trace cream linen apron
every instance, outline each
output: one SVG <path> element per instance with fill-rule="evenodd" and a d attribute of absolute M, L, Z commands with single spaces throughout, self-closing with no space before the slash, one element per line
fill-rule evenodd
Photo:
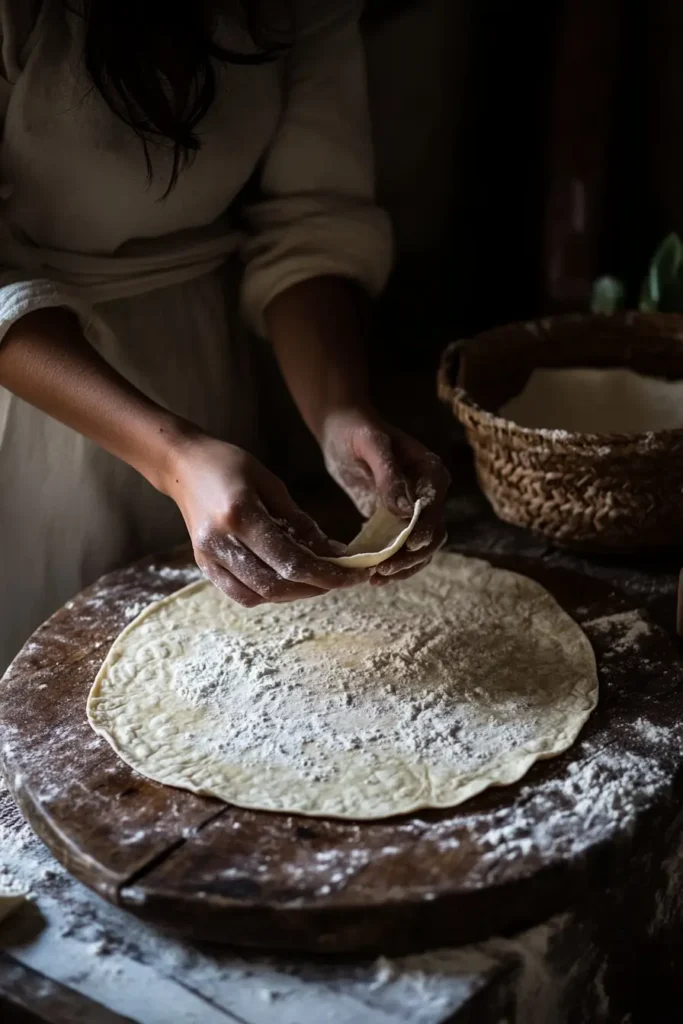
<path fill-rule="evenodd" d="M 153 146 L 154 180 L 148 183 L 141 143 L 94 91 L 83 67 L 83 23 L 62 0 L 0 0 L 0 112 L 4 121 L 0 154 L 0 335 L 30 309 L 65 304 L 80 314 L 89 340 L 113 366 L 150 397 L 219 435 L 254 451 L 257 441 L 252 362 L 256 351 L 238 322 L 239 249 L 244 266 L 240 301 L 247 322 L 263 334 L 263 310 L 281 290 L 322 273 L 355 279 L 373 295 L 382 289 L 391 267 L 391 226 L 374 202 L 372 146 L 362 45 L 357 23 L 362 0 L 294 0 L 296 36 L 285 60 L 257 66 L 224 63 L 217 68 L 217 97 L 200 126 L 202 146 L 168 195 L 169 153 Z M 101 573 L 146 552 L 162 549 L 184 539 L 185 531 L 176 507 L 131 470 L 82 438 L 0 389 L 0 669 L 44 618 Z M 244 240 L 227 216 L 258 171 L 261 200 L 241 211 L 247 233 Z M 250 41 L 238 23 L 227 18 L 219 23 L 219 41 L 229 49 L 249 51 Z"/>
<path fill-rule="evenodd" d="M 67 290 L 74 303 L 95 309 L 86 334 L 105 359 L 153 399 L 222 437 L 256 452 L 258 445 L 250 341 L 236 314 L 239 268 L 236 261 L 224 262 L 239 243 L 235 233 L 212 234 L 208 238 L 171 239 L 165 251 L 145 256 L 143 250 L 130 257 L 93 257 L 37 251 L 26 253 Z M 174 504 L 151 487 L 138 473 L 75 433 L 0 388 L 0 668 L 4 667 L 36 626 L 85 585 L 112 568 L 145 553 L 164 549 L 186 539 L 184 524 Z"/>

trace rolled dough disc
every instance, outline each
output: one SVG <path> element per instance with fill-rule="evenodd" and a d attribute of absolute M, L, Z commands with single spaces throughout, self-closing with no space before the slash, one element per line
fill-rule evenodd
<path fill-rule="evenodd" d="M 594 654 L 582 630 L 536 581 L 458 555 L 441 554 L 420 574 L 388 588 L 358 587 L 334 591 L 316 600 L 245 609 L 233 603 L 206 581 L 197 582 L 146 609 L 115 641 L 94 683 L 87 703 L 90 723 L 132 767 L 149 778 L 250 808 L 344 818 L 375 819 L 425 808 L 454 806 L 490 786 L 516 782 L 537 760 L 561 753 L 572 743 L 596 703 L 598 687 Z"/>
<path fill-rule="evenodd" d="M 410 520 L 398 518 L 385 508 L 379 508 L 366 523 L 358 534 L 348 546 L 346 555 L 326 558 L 324 560 L 341 566 L 355 569 L 374 567 L 389 559 L 401 549 L 415 528 L 420 514 L 426 502 L 419 498 L 415 505 Z"/>

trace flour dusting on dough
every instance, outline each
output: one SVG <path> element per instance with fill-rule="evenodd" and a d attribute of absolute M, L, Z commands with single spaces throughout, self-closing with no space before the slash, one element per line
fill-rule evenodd
<path fill-rule="evenodd" d="M 420 574 L 384 592 L 367 586 L 335 591 L 313 601 L 241 609 L 206 582 L 195 583 L 146 610 L 116 641 L 92 689 L 88 709 L 91 723 L 135 769 L 158 781 L 213 795 L 242 806 L 336 817 L 379 818 L 419 808 L 453 806 L 491 785 L 517 781 L 537 759 L 553 755 L 569 747 L 598 698 L 594 652 L 582 631 L 538 583 L 477 560 L 442 554 Z"/>

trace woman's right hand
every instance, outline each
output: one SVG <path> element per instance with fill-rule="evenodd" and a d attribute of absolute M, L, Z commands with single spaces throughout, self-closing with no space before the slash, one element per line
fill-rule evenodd
<path fill-rule="evenodd" d="M 208 437 L 200 436 L 185 440 L 174 449 L 169 461 L 164 490 L 175 500 L 183 515 L 191 538 L 197 564 L 213 583 L 239 604 L 250 607 L 269 602 L 282 602 L 317 596 L 327 591 L 368 581 L 370 573 L 343 568 L 323 561 L 321 557 L 343 553 L 343 547 L 328 539 L 313 520 L 296 505 L 284 484 L 256 459 L 239 447 Z"/>

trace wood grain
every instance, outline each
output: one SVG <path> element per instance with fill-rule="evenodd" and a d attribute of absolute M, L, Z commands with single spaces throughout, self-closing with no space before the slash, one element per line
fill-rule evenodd
<path fill-rule="evenodd" d="M 85 695 L 107 648 L 141 603 L 157 599 L 187 582 L 185 553 L 149 560 L 105 578 L 45 623 L 15 662 L 0 687 L 1 761 L 11 789 L 33 826 L 69 870 L 99 893 L 142 917 L 199 938 L 269 948 L 317 951 L 393 951 L 469 942 L 518 930 L 594 897 L 650 829 L 665 828 L 675 817 L 683 756 L 683 671 L 668 612 L 658 626 L 645 615 L 637 644 L 625 648 L 621 633 L 595 626 L 596 619 L 633 613 L 640 623 L 638 609 L 676 588 L 673 572 L 653 576 L 647 602 L 605 579 L 547 564 L 547 559 L 493 553 L 488 545 L 488 559 L 539 579 L 586 629 L 597 653 L 602 701 L 573 748 L 559 759 L 539 764 L 517 786 L 492 790 L 452 811 L 422 813 L 375 823 L 336 822 L 242 810 L 149 782 L 120 762 L 108 745 L 91 733 L 85 717 Z M 504 531 L 498 547 L 521 547 L 513 531 Z M 459 549 L 476 553 L 483 547 L 466 541 L 461 524 Z"/>
<path fill-rule="evenodd" d="M 78 597 L 40 628 L 4 677 L 0 697 L 3 772 L 22 811 L 62 863 L 105 898 L 117 900 L 119 886 L 174 847 L 192 831 L 223 809 L 221 803 L 148 782 L 119 761 L 106 742 L 93 734 L 85 716 L 85 699 L 99 666 L 112 642 L 132 616 L 126 609 L 173 592 L 180 584 L 155 572 L 149 559 L 144 570 L 137 567 L 114 573 Z M 165 562 L 166 571 L 174 565 L 173 557 Z"/>
<path fill-rule="evenodd" d="M 0 952 L 0 1010 L 4 1024 L 136 1024 L 129 1018 L 125 1018 L 103 1007 L 73 990 L 53 981 L 23 965 L 7 954 Z"/>

